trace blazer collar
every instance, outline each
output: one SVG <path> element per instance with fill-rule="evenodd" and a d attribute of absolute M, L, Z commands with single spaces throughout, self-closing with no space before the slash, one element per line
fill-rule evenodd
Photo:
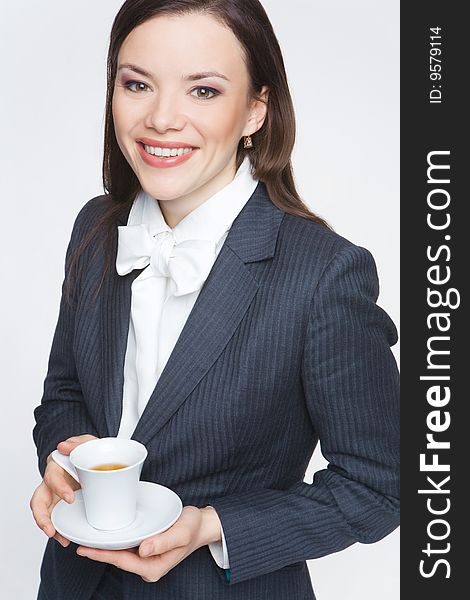
<path fill-rule="evenodd" d="M 269 197 L 264 183 L 259 182 L 254 192 L 233 223 L 223 246 L 187 320 L 132 437 L 145 444 L 162 428 L 195 388 L 221 353 L 236 330 L 258 290 L 259 285 L 246 264 L 272 258 L 275 254 L 279 229 L 285 213 L 274 205 Z M 122 396 L 124 364 L 131 304 L 131 286 L 140 269 L 121 277 L 112 269 L 105 281 L 101 305 L 103 384 L 104 407 L 109 434 L 113 436 L 117 434 L 122 410 Z M 128 218 L 124 215 L 124 225 Z"/>

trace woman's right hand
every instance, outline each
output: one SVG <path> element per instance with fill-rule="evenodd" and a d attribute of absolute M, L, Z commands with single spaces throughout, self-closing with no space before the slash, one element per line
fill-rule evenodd
<path fill-rule="evenodd" d="M 34 492 L 30 502 L 30 506 L 34 518 L 38 527 L 44 531 L 48 537 L 53 537 L 66 548 L 71 542 L 59 534 L 55 529 L 50 518 L 54 506 L 62 499 L 70 504 L 74 502 L 75 496 L 74 491 L 80 488 L 79 484 L 61 467 L 49 455 L 47 459 L 47 464 L 43 480 Z M 58 444 L 57 449 L 63 454 L 69 455 L 74 448 L 83 443 L 97 438 L 91 435 L 86 434 L 72 437 Z"/>

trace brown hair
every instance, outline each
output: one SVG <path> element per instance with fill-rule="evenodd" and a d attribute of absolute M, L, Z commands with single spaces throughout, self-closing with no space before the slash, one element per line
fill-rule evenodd
<path fill-rule="evenodd" d="M 184 15 L 192 13 L 202 13 L 207 14 L 232 31 L 243 47 L 250 81 L 249 98 L 258 99 L 263 84 L 269 88 L 269 94 L 266 118 L 261 128 L 252 135 L 253 147 L 245 150 L 241 139 L 237 148 L 236 169 L 240 166 L 248 151 L 253 168 L 253 176 L 264 183 L 272 203 L 285 212 L 314 221 L 326 227 L 331 228 L 327 222 L 309 210 L 298 195 L 295 185 L 291 162 L 291 155 L 295 140 L 295 117 L 293 104 L 288 85 L 281 49 L 265 10 L 258 0 L 126 0 L 116 16 L 112 26 L 107 61 L 107 87 L 102 176 L 105 193 L 109 194 L 112 200 L 111 206 L 82 240 L 70 257 L 68 264 L 68 275 L 65 287 L 68 298 L 71 294 L 73 274 L 77 269 L 78 258 L 98 233 L 107 251 L 101 282 L 110 266 L 112 236 L 116 234 L 116 217 L 128 210 L 140 189 L 139 180 L 119 148 L 115 134 L 112 110 L 112 101 L 117 70 L 118 54 L 123 42 L 133 29 L 152 18 L 164 15 Z"/>

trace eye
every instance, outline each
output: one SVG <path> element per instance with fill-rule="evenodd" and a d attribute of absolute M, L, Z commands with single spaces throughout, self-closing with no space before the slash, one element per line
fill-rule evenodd
<path fill-rule="evenodd" d="M 128 89 L 134 93 L 138 93 L 140 91 L 146 91 L 141 88 L 136 90 L 131 87 L 135 85 L 140 86 L 147 88 L 149 87 L 145 84 L 145 83 L 133 80 L 131 80 L 124 83 L 124 87 Z"/>
<path fill-rule="evenodd" d="M 199 86 L 195 88 L 194 88 L 191 93 L 195 91 L 197 92 L 197 91 L 201 90 L 204 94 L 204 95 L 195 94 L 198 99 L 210 99 L 220 94 L 218 91 L 209 87 Z M 206 94 L 209 93 L 213 95 L 211 96 L 207 96 Z"/>

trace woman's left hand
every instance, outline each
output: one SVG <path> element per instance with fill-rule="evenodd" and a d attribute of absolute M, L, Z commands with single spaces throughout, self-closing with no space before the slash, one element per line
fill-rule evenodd
<path fill-rule="evenodd" d="M 208 507 L 200 509 L 193 506 L 185 506 L 183 510 L 181 516 L 169 529 L 162 533 L 148 538 L 142 542 L 138 548 L 127 550 L 102 550 L 81 546 L 77 549 L 77 553 L 90 559 L 111 564 L 120 569 L 139 574 L 145 582 L 156 582 L 190 554 L 198 548 L 221 539 L 221 533 L 220 520 L 214 508 Z"/>

